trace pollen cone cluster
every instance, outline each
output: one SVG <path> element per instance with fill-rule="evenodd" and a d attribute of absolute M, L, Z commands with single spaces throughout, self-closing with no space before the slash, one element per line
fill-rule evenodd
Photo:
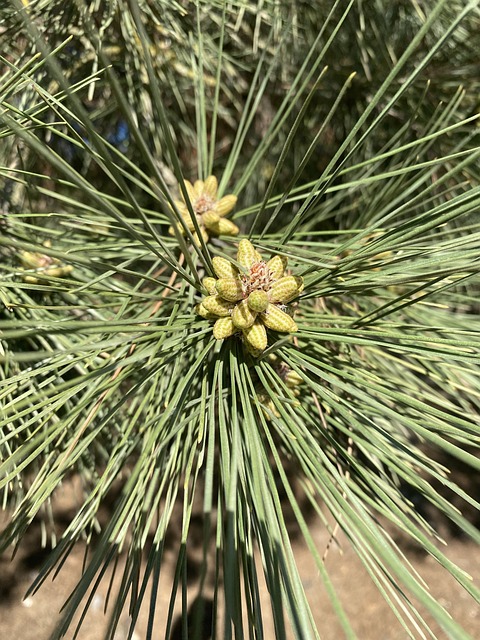
<path fill-rule="evenodd" d="M 197 221 L 200 232 L 206 243 L 211 235 L 221 235 L 236 236 L 239 231 L 238 227 L 232 222 L 224 217 L 231 212 L 238 198 L 234 195 L 227 195 L 217 200 L 218 183 L 215 176 L 211 175 L 205 181 L 197 180 L 193 185 L 185 179 L 184 183 L 190 204 Z M 182 195 L 183 201 L 175 201 L 176 206 L 186 225 L 193 235 L 195 242 L 200 243 L 191 214 Z M 176 228 L 185 236 L 185 228 L 179 223 Z M 174 227 L 169 227 L 169 233 L 174 236 Z"/>
<path fill-rule="evenodd" d="M 288 333 L 297 332 L 297 326 L 288 310 L 288 304 L 297 297 L 303 288 L 303 278 L 284 274 L 287 264 L 287 259 L 278 255 L 265 262 L 248 239 L 240 240 L 237 257 L 240 269 L 226 259 L 219 257 L 213 257 L 213 266 L 217 278 L 205 278 L 203 283 L 209 295 L 195 308 L 202 317 L 210 319 L 217 318 L 213 328 L 213 334 L 216 339 L 224 339 L 238 332 L 242 334 L 245 345 L 249 352 L 256 356 L 260 355 L 267 346 L 267 329 Z"/>
<path fill-rule="evenodd" d="M 275 371 L 295 397 L 301 396 L 299 387 L 303 382 L 302 377 L 295 371 L 290 368 L 286 363 L 281 361 L 273 354 L 270 354 L 269 360 Z M 257 394 L 258 399 L 262 406 L 262 410 L 264 415 L 267 420 L 271 420 L 272 415 L 279 418 L 280 414 L 270 394 L 263 388 Z M 294 406 L 300 406 L 299 400 L 294 400 Z"/>
<path fill-rule="evenodd" d="M 71 265 L 63 265 L 58 259 L 44 254 L 24 251 L 22 251 L 19 255 L 20 260 L 24 269 L 38 269 L 38 276 L 26 275 L 23 278 L 25 282 L 32 283 L 38 283 L 42 280 L 42 276 L 45 276 L 49 278 L 56 278 L 65 276 L 72 272 L 73 268 Z"/>

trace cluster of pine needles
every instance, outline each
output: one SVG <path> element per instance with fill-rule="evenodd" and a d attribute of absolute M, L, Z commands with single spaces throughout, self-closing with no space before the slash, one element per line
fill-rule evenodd
<path fill-rule="evenodd" d="M 185 616 L 192 594 L 186 568 L 192 515 L 201 504 L 203 557 L 197 594 L 213 593 L 212 635 L 224 638 L 264 638 L 259 584 L 266 581 L 277 638 L 315 638 L 324 632 L 310 608 L 294 557 L 285 512 L 292 513 L 346 636 L 355 638 L 355 621 L 348 618 L 311 531 L 311 518 L 320 519 L 332 540 L 351 545 L 408 638 L 436 637 L 425 619 L 427 615 L 452 638 L 469 637 L 409 565 L 391 530 L 404 533 L 479 601 L 480 591 L 465 571 L 450 562 L 434 523 L 417 504 L 427 505 L 477 543 L 480 533 L 458 505 L 478 510 L 478 501 L 450 475 L 448 460 L 478 474 L 480 434 L 480 306 L 480 132 L 478 119 L 480 24 L 479 1 L 228 0 L 6 0 L 0 12 L 0 491 L 9 522 L 0 538 L 2 550 L 11 552 L 31 526 L 39 526 L 51 551 L 30 591 L 35 592 L 60 566 L 79 540 L 87 544 L 86 566 L 53 637 L 64 637 L 79 610 L 87 608 L 108 566 L 123 572 L 118 593 L 111 593 L 107 637 L 113 639 L 123 612 L 129 610 L 132 638 L 139 615 L 147 610 L 150 637 L 155 637 L 155 604 L 168 536 L 174 529 L 178 544 L 170 607 L 162 624 L 168 639 L 179 599 Z M 83 495 L 69 526 L 59 531 L 52 503 L 63 484 L 76 481 Z M 259 263 L 274 265 L 291 286 L 277 296 L 274 282 L 251 291 Z M 250 341 L 245 313 L 260 327 L 261 341 Z M 98 516 L 105 501 L 114 503 L 107 523 Z M 243 265 L 239 245 L 256 253 Z M 268 320 L 268 307 L 283 323 Z M 218 265 L 234 268 L 224 276 Z"/>

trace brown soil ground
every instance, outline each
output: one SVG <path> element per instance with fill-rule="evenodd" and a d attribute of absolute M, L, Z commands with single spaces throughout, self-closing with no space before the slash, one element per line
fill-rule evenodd
<path fill-rule="evenodd" d="M 34 596 L 24 599 L 25 592 L 37 573 L 38 568 L 46 553 L 39 547 L 38 532 L 27 534 L 26 542 L 12 562 L 5 557 L 0 564 L 0 640 L 48 640 L 60 617 L 59 611 L 81 572 L 84 555 L 84 545 L 77 544 L 55 581 L 48 580 Z M 373 585 L 353 550 L 341 539 L 342 551 L 336 544 L 330 549 L 326 562 L 327 568 L 358 638 L 362 640 L 403 640 L 407 635 Z M 480 608 L 466 592 L 431 558 L 405 544 L 404 549 L 407 556 L 431 589 L 431 593 L 474 638 L 480 638 Z M 322 640 L 337 640 L 343 638 L 344 634 L 330 604 L 320 576 L 305 545 L 297 538 L 292 541 L 304 587 L 309 598 Z M 104 609 L 109 580 L 105 579 L 93 600 L 78 636 L 78 640 L 102 640 L 107 618 Z M 448 557 L 471 575 L 476 583 L 480 583 L 480 556 L 477 545 L 451 535 L 447 549 Z M 168 607 L 170 592 L 169 583 L 173 574 L 175 553 L 172 549 L 167 553 L 157 606 L 157 619 L 153 638 L 164 638 L 164 621 Z M 319 549 L 323 553 L 329 537 L 323 526 L 313 522 L 310 529 Z M 147 611 L 145 609 L 136 628 L 135 640 L 143 640 L 146 636 Z M 125 612 L 114 640 L 122 640 L 127 637 L 129 618 Z M 266 615 L 265 637 L 272 640 L 275 636 L 272 623 Z M 432 628 L 439 639 L 449 637 L 432 622 Z M 268 613 L 268 592 L 263 588 L 263 610 Z M 119 582 L 122 571 L 118 571 L 114 584 Z M 66 638 L 73 638 L 72 630 Z"/>

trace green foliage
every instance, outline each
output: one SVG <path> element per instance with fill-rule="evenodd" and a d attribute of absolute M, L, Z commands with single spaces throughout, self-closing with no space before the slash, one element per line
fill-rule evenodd
<path fill-rule="evenodd" d="M 19 540 L 38 515 L 54 541 L 56 535 L 49 505 L 61 483 L 77 473 L 83 488 L 83 503 L 53 549 L 32 589 L 37 588 L 82 538 L 91 546 L 86 568 L 54 637 L 63 637 L 84 596 L 120 551 L 128 558 L 111 614 L 109 638 L 113 638 L 122 608 L 131 607 L 131 637 L 142 606 L 155 608 L 144 599 L 149 582 L 157 590 L 172 509 L 181 503 L 182 519 L 167 635 L 178 585 L 187 590 L 185 553 L 194 500 L 203 502 L 205 549 L 213 537 L 217 544 L 215 593 L 225 599 L 224 638 L 263 637 L 254 549 L 260 551 L 278 639 L 286 636 L 287 621 L 297 638 L 319 637 L 294 560 L 284 513 L 289 503 L 348 638 L 355 635 L 312 538 L 289 468 L 302 485 L 303 498 L 326 524 L 328 512 L 346 536 L 409 638 L 430 634 L 419 605 L 453 638 L 469 637 L 429 593 L 387 531 L 389 525 L 409 536 L 478 600 L 480 591 L 440 548 L 438 533 L 406 496 L 413 491 L 478 543 L 480 534 L 439 487 L 478 510 L 478 501 L 450 478 L 439 452 L 460 460 L 473 474 L 479 470 L 480 324 L 478 315 L 480 194 L 476 56 L 480 17 L 477 2 L 296 2 L 80 2 L 10 0 L 6 7 L 0 93 L 0 173 L 3 185 L 0 237 L 0 488 L 11 521 L 1 537 L 3 550 Z M 249 356 L 238 337 L 214 340 L 211 320 L 195 313 L 218 259 L 236 261 L 237 239 L 202 237 L 196 216 L 189 225 L 187 180 L 205 179 L 212 173 L 219 177 L 218 197 L 232 193 L 239 199 L 231 218 L 266 260 L 279 254 L 306 285 L 295 305 L 295 336 L 272 332 L 264 353 Z M 98 508 L 116 491 L 115 505 L 107 526 L 99 526 Z"/>

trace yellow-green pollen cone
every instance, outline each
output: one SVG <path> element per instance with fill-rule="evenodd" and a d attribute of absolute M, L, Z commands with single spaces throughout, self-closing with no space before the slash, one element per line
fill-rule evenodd
<path fill-rule="evenodd" d="M 237 268 L 232 262 L 220 257 L 214 257 L 212 263 L 217 278 L 208 277 L 203 280 L 203 284 L 209 295 L 203 298 L 201 302 L 196 308 L 197 313 L 205 318 L 218 317 L 213 329 L 213 334 L 216 339 L 223 339 L 237 333 L 241 333 L 246 348 L 253 356 L 258 356 L 266 349 L 268 341 L 267 329 L 285 333 L 292 333 L 298 330 L 297 326 L 291 315 L 284 310 L 288 304 L 303 291 L 303 278 L 291 275 L 284 275 L 288 260 L 281 256 L 274 256 L 268 261 L 264 261 L 261 256 L 249 240 L 242 239 L 239 244 L 237 255 L 237 262 L 242 268 Z"/>
<path fill-rule="evenodd" d="M 21 251 L 19 255 L 20 260 L 24 269 L 34 269 L 38 270 L 38 275 L 24 275 L 23 279 L 26 282 L 36 284 L 42 281 L 42 276 L 49 278 L 60 278 L 69 274 L 73 271 L 73 266 L 62 264 L 60 260 L 51 256 L 40 253 Z M 47 248 L 50 245 L 46 244 Z"/>
<path fill-rule="evenodd" d="M 232 194 L 226 195 L 217 200 L 218 180 L 212 175 L 207 177 L 205 181 L 197 180 L 193 184 L 187 180 L 184 181 L 185 189 L 203 239 L 206 243 L 210 236 L 226 235 L 231 236 L 236 236 L 240 230 L 235 224 L 225 218 L 233 209 L 238 198 Z M 175 205 L 188 228 L 192 233 L 196 243 L 200 244 L 190 212 L 182 193 L 182 201 L 175 201 Z M 181 234 L 185 236 L 185 229 L 180 223 L 175 226 Z M 175 235 L 174 227 L 169 227 L 169 235 Z"/>
<path fill-rule="evenodd" d="M 298 387 L 304 383 L 303 379 L 297 372 L 293 370 L 284 362 L 279 360 L 276 355 L 270 354 L 268 360 L 273 367 L 274 371 L 283 381 L 292 394 L 296 397 L 300 396 L 300 390 Z M 270 394 L 262 387 L 257 394 L 258 399 L 262 407 L 262 412 L 267 420 L 271 420 L 273 416 L 280 418 L 280 414 Z M 295 400 L 292 406 L 300 406 L 299 400 Z"/>

